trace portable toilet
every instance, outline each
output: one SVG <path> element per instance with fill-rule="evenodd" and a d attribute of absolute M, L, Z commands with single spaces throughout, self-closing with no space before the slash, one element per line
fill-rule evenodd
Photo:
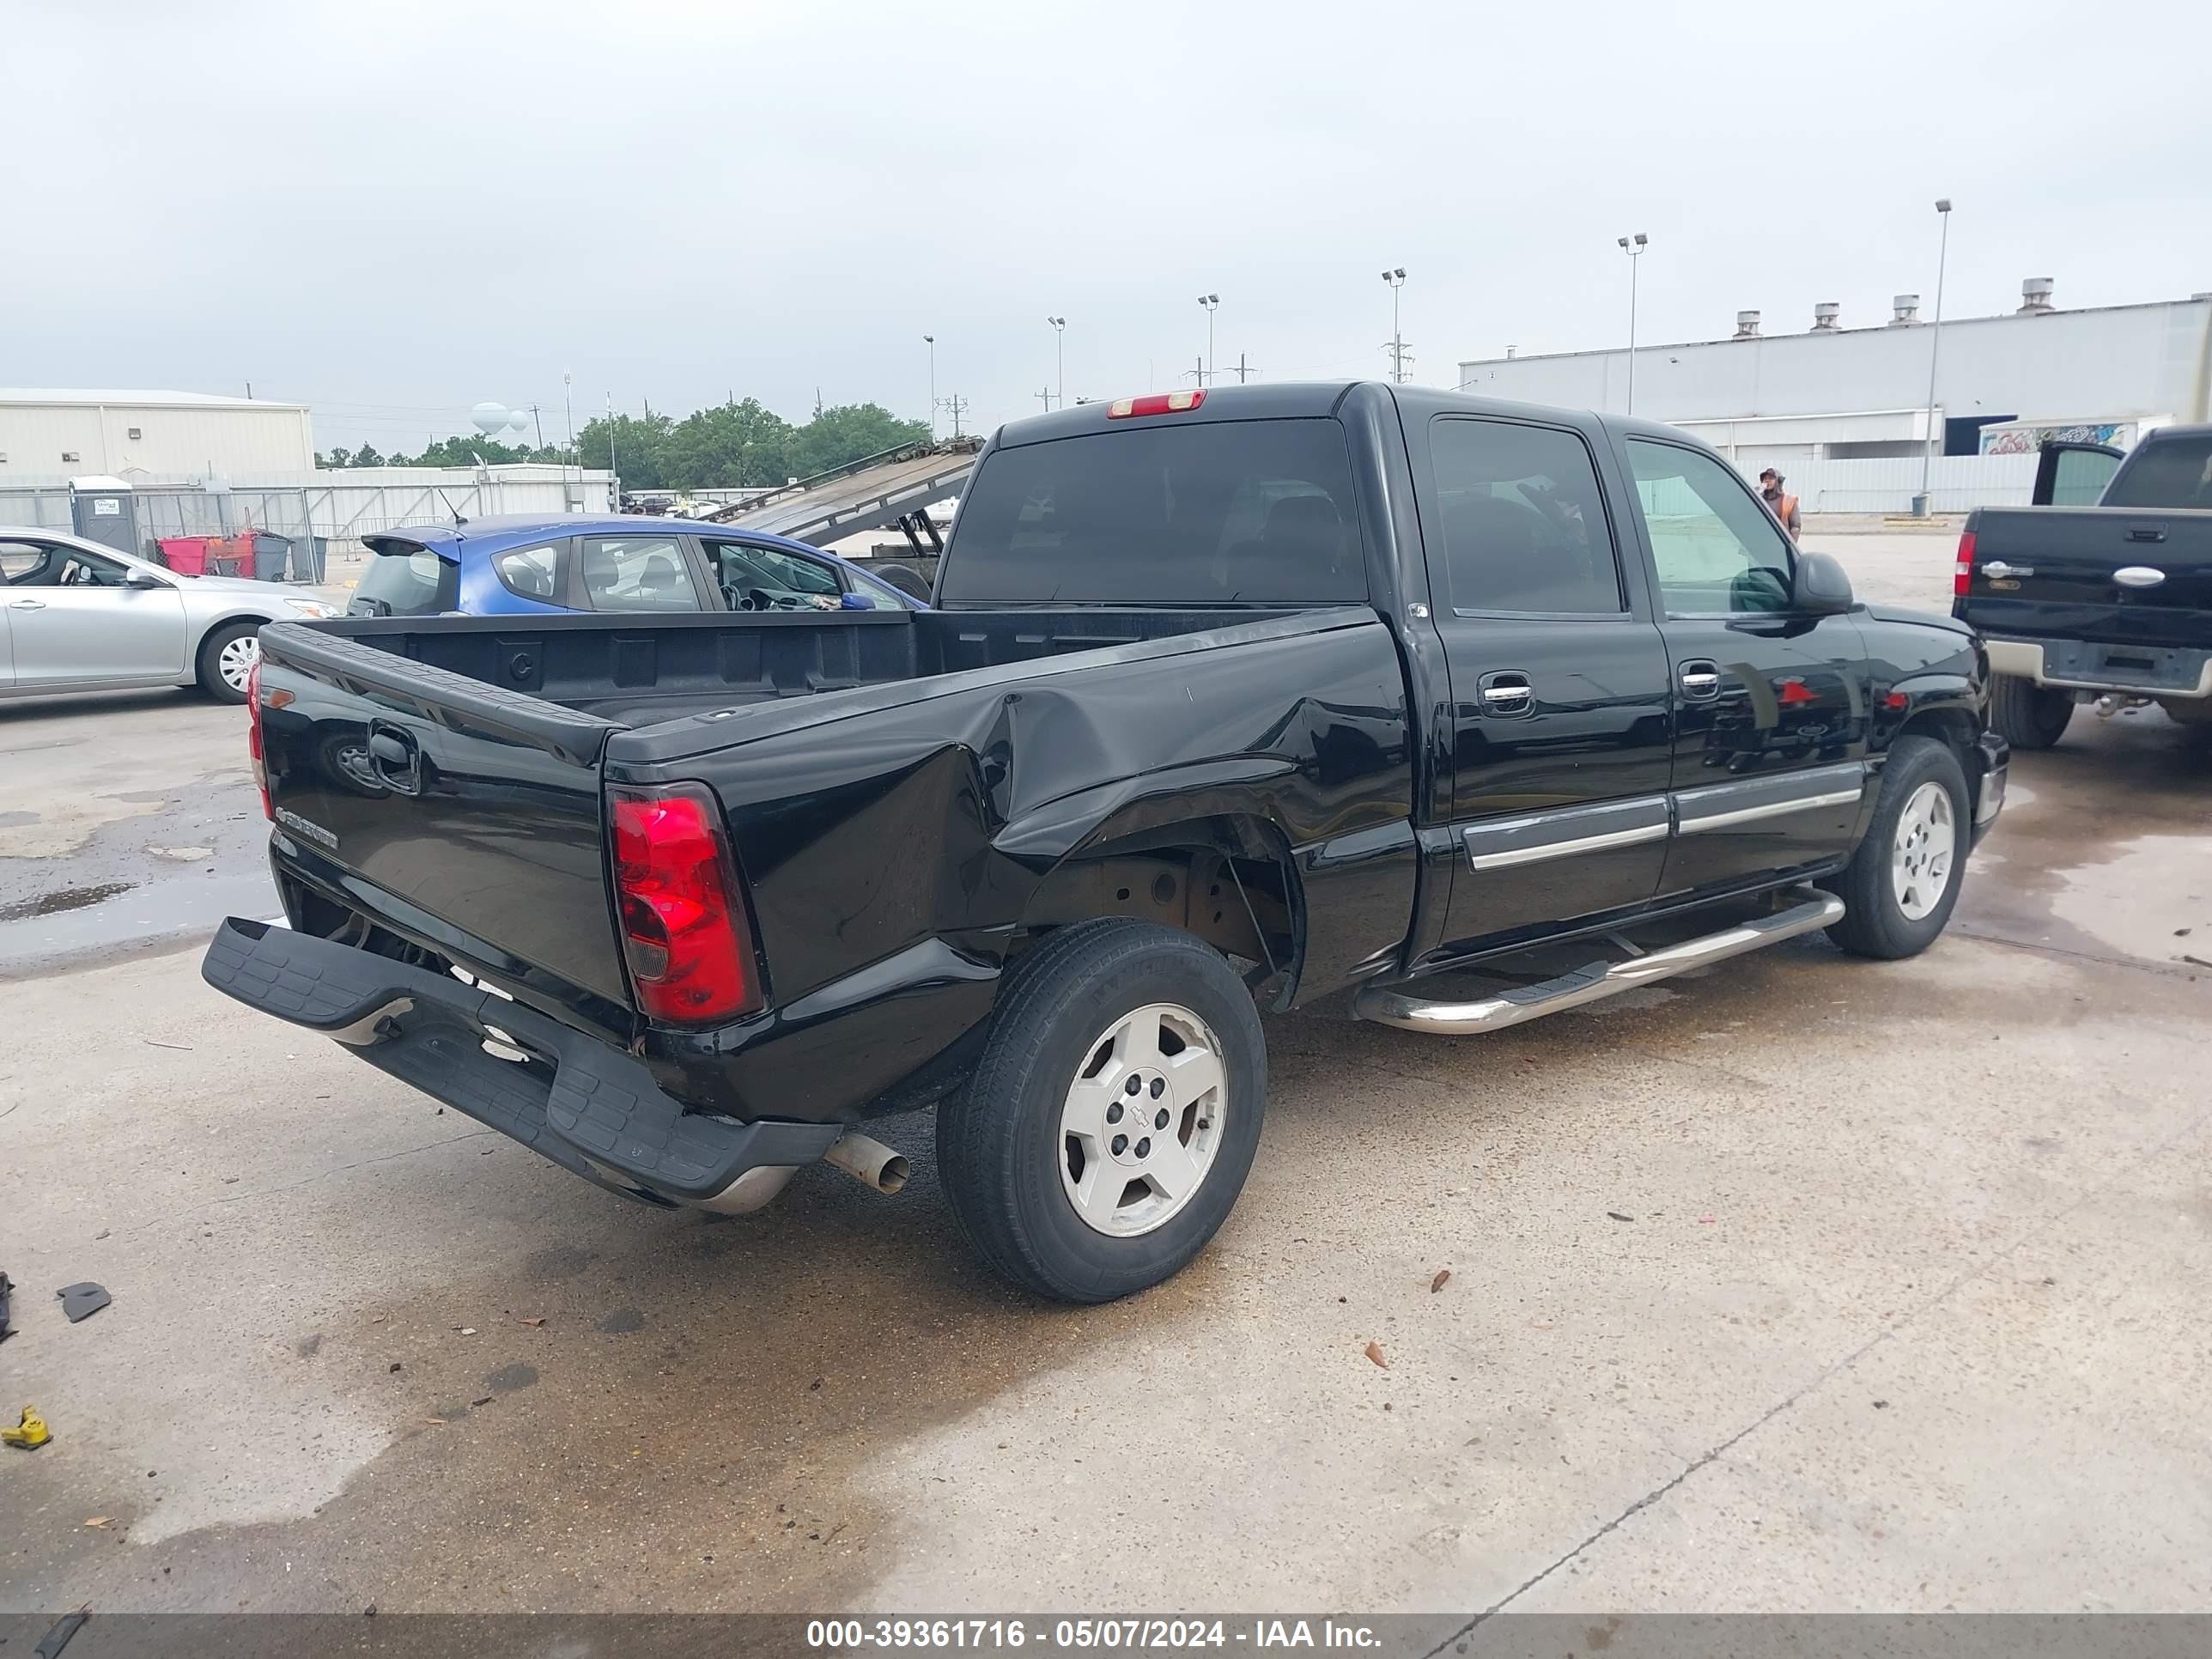
<path fill-rule="evenodd" d="M 73 527 L 76 535 L 135 556 L 140 552 L 132 485 L 117 477 L 93 475 L 70 480 Z"/>

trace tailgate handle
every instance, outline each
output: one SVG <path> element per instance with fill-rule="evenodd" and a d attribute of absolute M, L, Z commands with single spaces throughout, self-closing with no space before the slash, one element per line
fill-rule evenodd
<path fill-rule="evenodd" d="M 2152 522 L 2130 525 L 2127 534 L 2130 542 L 2162 543 L 2166 538 L 2166 528 Z"/>
<path fill-rule="evenodd" d="M 378 780 L 397 793 L 411 795 L 421 793 L 421 753 L 418 741 L 408 731 L 379 719 L 369 722 L 368 747 L 371 768 Z"/>

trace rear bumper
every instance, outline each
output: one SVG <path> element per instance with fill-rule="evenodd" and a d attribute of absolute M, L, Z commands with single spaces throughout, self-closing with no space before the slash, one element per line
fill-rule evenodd
<path fill-rule="evenodd" d="M 2150 647 L 2069 640 L 2002 639 L 1984 636 L 1984 644 L 1992 670 L 2053 688 L 2121 692 L 2142 696 L 2212 698 L 2212 649 Z"/>
<path fill-rule="evenodd" d="M 2007 791 L 2009 752 L 2008 741 L 1996 732 L 1984 730 L 1977 739 L 1977 749 L 1981 759 L 1981 775 L 1975 797 L 1974 820 L 1970 846 L 1978 846 L 1994 824 L 2003 805 Z"/>
<path fill-rule="evenodd" d="M 656 1086 L 643 1064 L 599 1040 L 512 1001 L 430 970 L 280 927 L 231 917 L 215 934 L 202 962 L 207 982 L 248 1006 L 344 1042 L 371 1064 L 599 1186 L 649 1202 L 734 1212 L 752 1209 L 773 1197 L 798 1166 L 819 1159 L 842 1134 L 842 1124 L 763 1119 L 750 1122 L 692 1111 Z M 483 1048 L 488 1038 L 529 1054 L 529 1065 L 498 1057 Z"/>

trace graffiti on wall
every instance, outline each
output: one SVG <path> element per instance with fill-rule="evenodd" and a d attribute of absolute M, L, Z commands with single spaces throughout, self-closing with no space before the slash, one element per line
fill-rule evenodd
<path fill-rule="evenodd" d="M 2017 426 L 1982 430 L 1980 453 L 1991 455 L 2035 453 L 2049 443 L 2082 443 L 2125 447 L 2133 436 L 2132 422 L 2083 422 L 2037 426 Z"/>

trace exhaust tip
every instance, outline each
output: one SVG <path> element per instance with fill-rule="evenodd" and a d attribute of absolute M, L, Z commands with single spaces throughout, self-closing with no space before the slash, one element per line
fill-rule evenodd
<path fill-rule="evenodd" d="M 895 1154 L 882 1165 L 874 1183 L 878 1190 L 886 1194 L 895 1194 L 902 1189 L 910 1177 L 910 1166 L 908 1159 L 902 1155 Z"/>
<path fill-rule="evenodd" d="M 897 1194 L 906 1184 L 911 1174 L 908 1158 L 882 1143 L 858 1132 L 848 1132 L 823 1154 L 824 1161 L 848 1174 L 871 1189 L 887 1195 Z"/>

